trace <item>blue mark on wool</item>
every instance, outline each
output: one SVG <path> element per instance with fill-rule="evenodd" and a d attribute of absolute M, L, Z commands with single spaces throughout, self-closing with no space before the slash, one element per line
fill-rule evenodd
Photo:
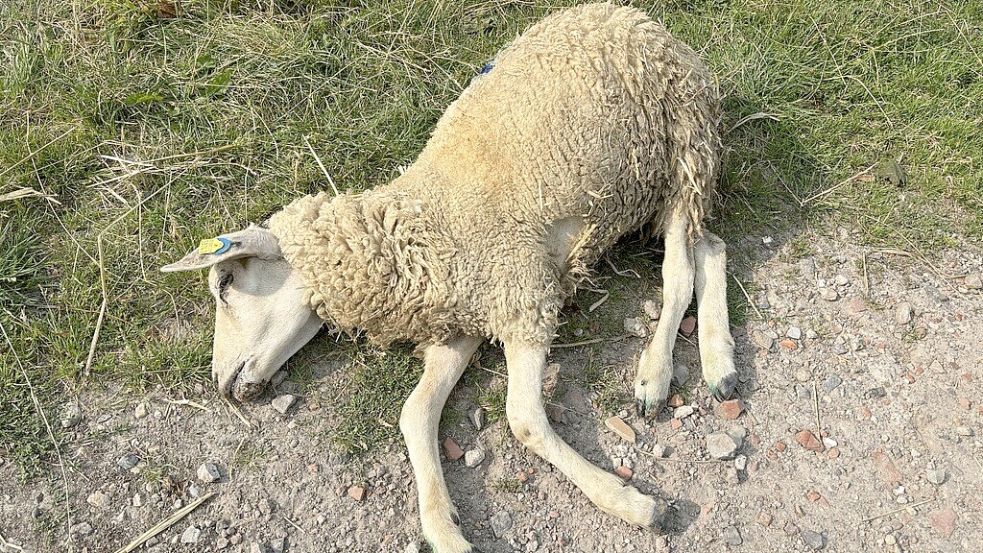
<path fill-rule="evenodd" d="M 483 75 L 488 73 L 492 70 L 494 66 L 492 62 L 488 62 L 480 69 L 479 74 L 479 75 Z"/>

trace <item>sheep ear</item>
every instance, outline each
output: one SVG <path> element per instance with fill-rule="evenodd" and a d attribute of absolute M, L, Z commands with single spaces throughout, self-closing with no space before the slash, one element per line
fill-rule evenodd
<path fill-rule="evenodd" d="M 202 240 L 197 248 L 188 253 L 184 258 L 174 263 L 161 267 L 160 271 L 166 273 L 204 269 L 221 262 L 244 257 L 256 257 L 264 259 L 281 259 L 282 255 L 276 237 L 266 229 L 251 224 L 247 229 L 233 233 L 224 234 L 217 237 Z"/>

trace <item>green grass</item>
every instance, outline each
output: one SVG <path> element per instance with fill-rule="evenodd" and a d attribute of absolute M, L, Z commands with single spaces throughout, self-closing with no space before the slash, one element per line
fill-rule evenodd
<path fill-rule="evenodd" d="M 0 342 L 0 447 L 29 471 L 51 444 L 30 399 L 25 374 L 53 416 L 61 393 L 80 384 L 103 296 L 100 275 L 104 274 L 108 305 L 88 377 L 172 386 L 207 379 L 210 313 L 203 275 L 160 275 L 156 268 L 184 254 L 198 239 L 261 220 L 293 197 L 327 187 L 307 144 L 319 153 L 339 188 L 363 189 L 387 181 L 419 151 L 437 117 L 497 49 L 542 15 L 569 2 L 424 1 L 184 0 L 171 15 L 168 0 L 97 0 L 93 2 L 28 1 L 0 2 L 0 323 L 14 347 Z M 962 236 L 978 243 L 983 232 L 983 152 L 982 5 L 978 2 L 803 0 L 637 2 L 700 51 L 719 76 L 726 98 L 727 157 L 721 187 L 723 201 L 713 226 L 726 235 L 772 233 L 821 217 L 837 217 L 860 226 L 865 240 L 930 252 Z M 382 390 L 395 378 L 402 393 L 408 372 L 395 377 L 365 377 Z M 905 170 L 903 181 L 880 169 L 896 162 Z M 190 327 L 177 338 L 169 330 L 177 320 Z M 103 237 L 101 274 L 96 239 Z M 352 428 L 346 441 L 369 429 Z"/>

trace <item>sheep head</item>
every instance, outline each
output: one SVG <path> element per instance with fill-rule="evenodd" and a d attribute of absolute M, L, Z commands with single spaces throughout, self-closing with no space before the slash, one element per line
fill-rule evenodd
<path fill-rule="evenodd" d="M 240 401 L 249 401 L 259 396 L 278 369 L 318 332 L 322 322 L 308 305 L 306 287 L 299 275 L 283 258 L 275 236 L 266 229 L 251 225 L 248 229 L 202 241 L 201 245 L 179 261 L 161 268 L 162 273 L 209 269 L 209 288 L 216 301 L 216 314 L 213 345 L 212 374 L 223 396 L 233 396 Z"/>

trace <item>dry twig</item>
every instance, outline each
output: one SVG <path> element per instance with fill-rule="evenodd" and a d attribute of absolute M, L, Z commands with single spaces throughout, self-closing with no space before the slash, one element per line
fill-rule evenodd
<path fill-rule="evenodd" d="M 169 517 L 158 523 L 142 534 L 125 546 L 116 551 L 116 553 L 128 553 L 138 548 L 148 540 L 172 526 L 188 515 L 206 501 L 215 495 L 217 492 L 210 492 L 175 512 Z"/>

